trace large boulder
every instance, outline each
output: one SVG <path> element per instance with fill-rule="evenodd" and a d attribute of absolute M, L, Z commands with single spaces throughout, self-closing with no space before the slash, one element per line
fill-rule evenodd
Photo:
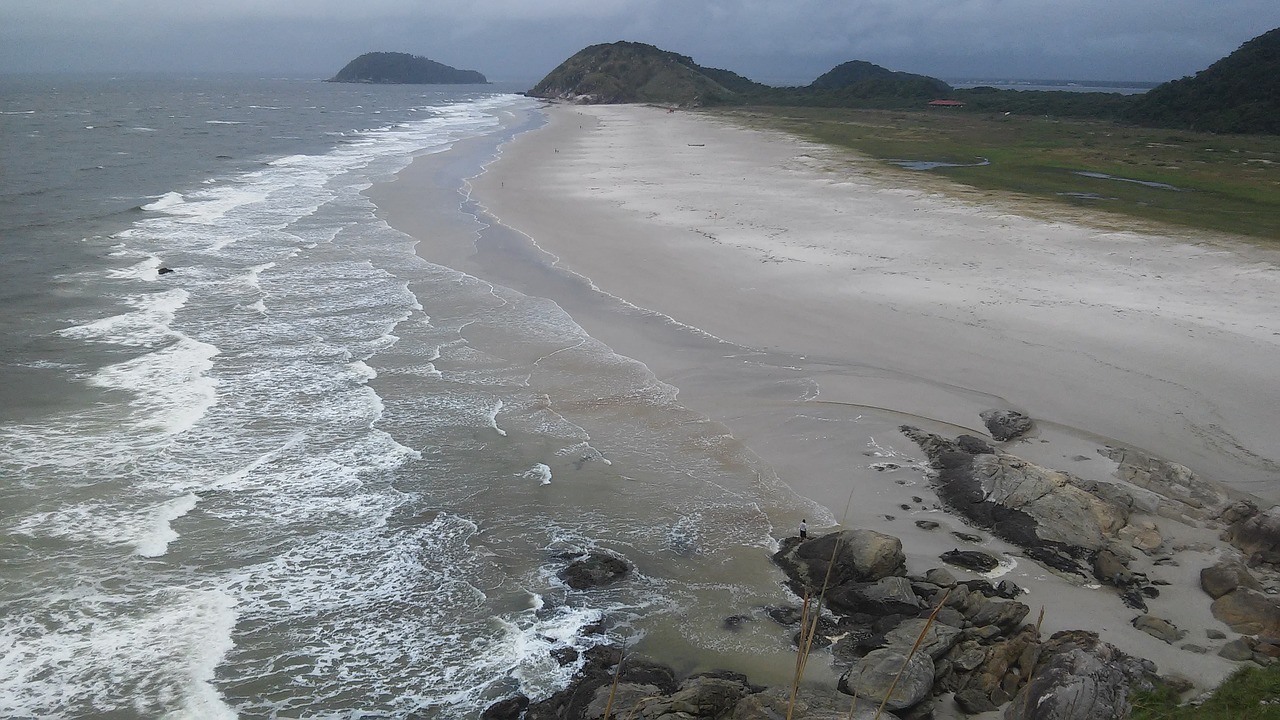
<path fill-rule="evenodd" d="M 1241 563 L 1224 559 L 1212 566 L 1202 569 L 1200 576 L 1202 589 L 1213 599 L 1217 599 L 1242 587 L 1255 590 L 1261 590 L 1262 586 Z"/>
<path fill-rule="evenodd" d="M 591 552 L 574 560 L 558 573 L 558 577 L 573 589 L 588 589 L 615 582 L 629 574 L 631 567 L 624 559 L 601 552 Z"/>
<path fill-rule="evenodd" d="M 897 716 L 888 711 L 878 712 L 878 703 L 872 703 L 862 698 L 853 698 L 801 686 L 793 704 L 788 689 L 777 689 L 745 696 L 734 709 L 728 720 L 779 720 L 789 717 L 806 720 L 898 720 Z"/>
<path fill-rule="evenodd" d="M 911 580 L 904 577 L 890 576 L 871 583 L 847 583 L 827 591 L 826 600 L 829 607 L 842 614 L 864 613 L 877 616 L 896 614 L 915 615 L 921 608 L 920 601 L 913 591 Z"/>
<path fill-rule="evenodd" d="M 944 504 L 973 523 L 1024 549 L 1030 557 L 1061 571 L 1085 575 L 1082 561 L 1114 541 L 1119 531 L 1127 525 L 1134 499 L 1115 484 L 1089 482 L 1000 452 L 962 436 L 953 441 L 906 425 L 900 429 L 926 452 L 934 470 L 933 481 Z"/>
<path fill-rule="evenodd" d="M 614 696 L 611 717 L 618 718 L 631 717 L 646 720 L 660 718 L 671 720 L 675 718 L 722 718 L 732 711 L 741 699 L 749 693 L 749 687 L 742 681 L 720 677 L 699 676 L 686 680 L 674 694 L 664 695 L 653 686 L 635 685 L 625 687 L 620 684 Z M 588 710 L 588 717 L 603 717 L 603 709 L 607 704 L 611 685 L 598 689 L 596 700 Z"/>
<path fill-rule="evenodd" d="M 884 701 L 886 707 L 892 710 L 899 710 L 912 707 L 929 695 L 934 681 L 934 663 L 927 652 L 910 653 L 910 649 L 895 646 L 874 650 L 859 660 L 839 682 L 839 691 L 861 698 L 865 698 L 877 703 Z"/>
<path fill-rule="evenodd" d="M 1032 421 L 1030 417 L 1020 412 L 1012 410 L 988 409 L 980 412 L 980 416 L 994 439 L 1003 442 L 1020 436 L 1028 432 L 1032 427 Z"/>
<path fill-rule="evenodd" d="M 1214 617 L 1231 627 L 1234 632 L 1249 635 L 1263 635 L 1273 637 L 1280 637 L 1280 605 L 1276 598 L 1247 588 L 1239 588 L 1220 597 L 1212 603 L 1211 610 Z"/>
<path fill-rule="evenodd" d="M 917 652 L 927 653 L 934 661 L 949 652 L 956 644 L 963 633 L 960 629 L 937 622 L 930 623 L 925 618 L 912 618 L 904 621 L 885 635 L 885 645 L 909 650 L 919 639 L 920 643 Z"/>
<path fill-rule="evenodd" d="M 1252 564 L 1266 563 L 1271 564 L 1280 564 L 1280 504 L 1242 519 L 1231 525 L 1225 533 L 1225 539 L 1243 552 Z"/>
<path fill-rule="evenodd" d="M 1103 455 L 1117 462 L 1115 474 L 1118 478 L 1168 499 L 1181 506 L 1178 510 L 1193 518 L 1202 519 L 1210 516 L 1231 499 L 1225 488 L 1203 480 L 1185 466 L 1156 458 L 1137 450 L 1127 448 L 1109 447 L 1098 451 Z"/>
<path fill-rule="evenodd" d="M 1151 661 L 1135 658 L 1100 640 L 1096 633 L 1074 630 L 1056 633 L 1041 647 L 1039 659 L 1028 683 L 1015 697 L 1004 713 L 1005 720 L 1089 720 L 1127 717 L 1131 708 L 1130 697 L 1135 691 L 1148 691 L 1154 688 L 1156 668 Z"/>
<path fill-rule="evenodd" d="M 905 557 L 900 539 L 865 528 L 841 531 L 805 540 L 793 537 L 784 539 L 778 552 L 772 558 L 787 574 L 792 588 L 798 595 L 819 593 L 824 587 L 833 588 L 849 583 L 873 582 L 886 577 L 905 574 Z"/>

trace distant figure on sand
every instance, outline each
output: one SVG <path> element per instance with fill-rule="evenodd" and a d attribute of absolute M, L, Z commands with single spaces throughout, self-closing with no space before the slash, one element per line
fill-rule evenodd
<path fill-rule="evenodd" d="M 807 539 L 807 519 L 802 519 L 799 525 L 799 536 L 802 540 Z"/>

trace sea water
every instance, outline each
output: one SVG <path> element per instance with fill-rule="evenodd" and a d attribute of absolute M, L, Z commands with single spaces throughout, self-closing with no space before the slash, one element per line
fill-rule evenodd
<path fill-rule="evenodd" d="M 611 640 L 646 649 L 689 671 L 728 651 L 786 669 L 788 646 L 777 632 L 726 633 L 720 618 L 788 599 L 766 559 L 778 533 L 772 520 L 801 506 L 726 429 L 679 405 L 676 390 L 588 335 L 558 305 L 419 258 L 413 239 L 383 224 L 364 192 L 425 154 L 454 154 L 424 196 L 447 234 L 469 228 L 464 186 L 514 136 L 543 122 L 535 102 L 500 87 L 343 86 L 300 78 L 4 77 L 0 94 L 0 296 L 0 693 L 0 716 L 136 718 L 329 717 L 473 717 L 491 701 L 518 691 L 537 699 L 562 686 L 581 661 L 562 666 L 549 653 Z M 571 558 L 595 548 L 625 554 L 637 567 L 626 583 L 588 592 L 571 591 L 555 575 Z"/>

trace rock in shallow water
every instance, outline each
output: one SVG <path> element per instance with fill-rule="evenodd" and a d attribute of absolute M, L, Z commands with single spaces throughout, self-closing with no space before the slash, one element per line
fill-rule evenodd
<path fill-rule="evenodd" d="M 1003 442 L 1023 435 L 1032 428 L 1032 421 L 1030 417 L 1018 411 L 1010 410 L 989 409 L 982 411 L 979 415 L 995 440 Z"/>

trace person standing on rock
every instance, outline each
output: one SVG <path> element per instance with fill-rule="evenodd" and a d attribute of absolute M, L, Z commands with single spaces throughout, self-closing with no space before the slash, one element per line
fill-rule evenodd
<path fill-rule="evenodd" d="M 806 519 L 802 519 L 799 525 L 799 536 L 801 540 L 807 539 L 807 523 Z"/>

